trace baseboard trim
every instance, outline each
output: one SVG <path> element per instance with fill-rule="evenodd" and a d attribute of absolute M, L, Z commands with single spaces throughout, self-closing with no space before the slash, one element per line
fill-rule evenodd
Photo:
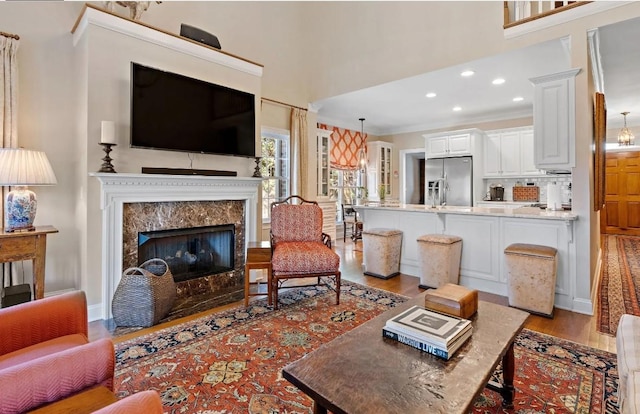
<path fill-rule="evenodd" d="M 602 243 L 598 250 L 598 252 L 595 270 L 595 277 L 594 277 L 591 289 L 591 301 L 594 306 L 597 302 L 597 297 L 602 277 L 603 265 L 603 256 Z"/>
<path fill-rule="evenodd" d="M 88 321 L 91 322 L 99 320 L 103 320 L 102 311 L 102 305 L 100 302 L 99 304 L 89 305 L 88 308 Z"/>
<path fill-rule="evenodd" d="M 89 322 L 103 319 L 102 314 L 102 303 L 92 305 L 88 305 L 87 309 L 88 321 Z M 57 296 L 66 293 L 75 291 L 78 289 L 64 289 L 50 292 L 46 292 L 44 296 L 47 297 Z"/>
<path fill-rule="evenodd" d="M 70 292 L 76 291 L 77 289 L 70 288 L 68 289 L 64 289 L 50 292 L 46 292 L 44 295 L 44 297 L 58 296 L 58 295 Z"/>
<path fill-rule="evenodd" d="M 573 309 L 569 309 L 575 312 L 593 316 L 593 303 L 591 300 L 585 299 L 575 299 L 574 297 L 573 304 Z"/>

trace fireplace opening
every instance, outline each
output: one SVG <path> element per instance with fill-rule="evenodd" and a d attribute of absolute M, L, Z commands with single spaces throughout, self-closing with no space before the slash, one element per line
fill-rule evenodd
<path fill-rule="evenodd" d="M 235 247 L 235 226 L 232 224 L 178 229 L 138 232 L 138 264 L 153 258 L 160 258 L 166 261 L 173 276 L 175 282 L 179 282 L 231 271 L 234 269 Z"/>

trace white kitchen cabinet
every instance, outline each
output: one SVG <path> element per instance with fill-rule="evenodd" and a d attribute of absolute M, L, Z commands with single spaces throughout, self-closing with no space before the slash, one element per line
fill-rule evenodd
<path fill-rule="evenodd" d="M 465 215 L 452 215 L 446 215 L 446 233 L 462 237 L 463 249 L 460 270 L 461 274 L 465 276 L 492 282 L 500 282 L 501 252 L 499 244 L 500 217 Z"/>
<path fill-rule="evenodd" d="M 448 136 L 438 137 L 428 138 L 426 141 L 426 154 L 427 158 L 446 157 L 448 153 Z"/>
<path fill-rule="evenodd" d="M 426 158 L 434 158 L 456 156 L 472 155 L 471 133 L 463 133 L 457 134 L 427 137 L 426 140 Z"/>
<path fill-rule="evenodd" d="M 509 177 L 526 177 L 534 175 L 540 175 L 541 171 L 536 168 L 533 159 L 533 132 L 531 128 L 518 128 L 506 130 L 494 131 L 488 133 L 484 143 L 484 178 Z"/>
<path fill-rule="evenodd" d="M 499 176 L 501 169 L 501 156 L 500 133 L 488 133 L 484 143 L 484 177 L 490 177 Z"/>
<path fill-rule="evenodd" d="M 448 136 L 448 152 L 449 156 L 457 156 L 470 155 L 472 151 L 471 144 L 471 134 L 467 133 L 462 134 L 452 135 Z"/>
<path fill-rule="evenodd" d="M 379 201 L 381 197 L 379 193 L 380 186 L 384 185 L 385 194 L 384 198 L 391 197 L 392 191 L 392 168 L 393 144 L 382 141 L 367 142 L 368 170 L 368 176 L 367 183 L 369 200 L 374 201 Z"/>
<path fill-rule="evenodd" d="M 484 177 L 509 176 L 518 176 L 520 173 L 520 139 L 519 132 L 515 131 L 503 132 L 489 133 L 484 145 L 484 162 L 485 166 Z"/>
<path fill-rule="evenodd" d="M 501 152 L 500 163 L 501 161 L 501 172 L 503 176 L 516 176 L 521 173 L 520 152 L 521 152 L 520 141 L 520 134 L 517 132 L 509 132 L 507 133 L 503 133 L 500 138 Z"/>
<path fill-rule="evenodd" d="M 536 167 L 534 156 L 534 135 L 533 130 L 524 130 L 520 132 L 520 161 L 521 171 L 523 176 L 529 176 L 542 175 L 545 173 Z"/>
<path fill-rule="evenodd" d="M 534 85 L 533 119 L 534 123 L 534 159 L 536 167 L 543 170 L 550 170 L 557 169 L 568 170 L 575 167 L 575 77 L 582 69 L 572 69 L 570 70 L 529 79 Z"/>
<path fill-rule="evenodd" d="M 422 135 L 425 139 L 425 153 L 427 159 L 466 156 L 472 156 L 473 176 L 473 198 L 481 199 L 485 195 L 486 189 L 483 182 L 484 158 L 483 144 L 486 139 L 486 135 L 484 131 L 474 128 L 428 134 Z"/>
<path fill-rule="evenodd" d="M 317 154 L 317 197 L 329 197 L 330 158 L 331 144 L 330 138 L 332 133 L 330 130 L 317 129 L 316 135 L 317 141 L 316 156 Z"/>

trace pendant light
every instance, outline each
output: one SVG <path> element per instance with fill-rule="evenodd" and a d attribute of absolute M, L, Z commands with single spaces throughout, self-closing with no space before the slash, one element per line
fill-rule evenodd
<path fill-rule="evenodd" d="M 630 113 L 628 112 L 622 112 L 621 114 L 623 115 L 624 119 L 624 126 L 620 131 L 618 135 L 618 144 L 621 146 L 628 146 L 633 144 L 634 136 L 628 128 L 627 129 L 626 116 Z"/>
<path fill-rule="evenodd" d="M 361 123 L 361 137 L 362 143 L 360 149 L 358 150 L 357 163 L 357 184 L 359 191 L 358 199 L 367 198 L 367 160 L 365 148 L 365 143 L 364 129 L 363 125 L 365 118 L 358 118 Z"/>
<path fill-rule="evenodd" d="M 358 118 L 361 123 L 361 134 L 362 144 L 358 152 L 358 170 L 362 172 L 366 172 L 367 166 L 367 161 L 365 149 L 365 139 L 363 125 L 365 118 Z"/>

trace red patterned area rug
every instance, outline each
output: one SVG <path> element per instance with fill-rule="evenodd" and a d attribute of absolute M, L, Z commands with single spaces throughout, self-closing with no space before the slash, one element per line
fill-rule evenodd
<path fill-rule="evenodd" d="M 616 235 L 608 235 L 604 237 L 603 254 L 603 270 L 598 291 L 598 302 L 597 321 L 598 331 L 606 334 L 615 335 L 620 317 L 626 313 L 640 316 L 640 305 L 638 299 L 640 295 L 640 237 Z"/>
<path fill-rule="evenodd" d="M 513 411 L 501 408 L 501 397 L 493 391 L 485 390 L 475 403 L 473 413 L 505 413 L 534 414 L 551 413 L 610 414 L 619 413 L 617 402 L 618 375 L 617 370 L 616 355 L 555 337 L 524 329 L 516 339 L 514 351 L 516 368 L 514 382 L 516 393 Z M 500 368 L 493 374 L 496 381 L 500 376 Z"/>
<path fill-rule="evenodd" d="M 335 293 L 323 287 L 299 288 L 280 294 L 281 308 L 275 312 L 262 301 L 256 301 L 248 308 L 240 307 L 218 313 L 117 344 L 116 349 L 117 359 L 115 389 L 120 398 L 142 390 L 153 389 L 161 394 L 165 411 L 171 413 L 221 414 L 242 413 L 312 413 L 311 400 L 281 376 L 282 367 L 405 300 L 402 296 L 344 281 L 340 306 L 335 306 Z M 515 383 L 517 390 L 514 410 L 501 410 L 499 396 L 486 389 L 476 401 L 473 413 L 617 413 L 616 399 L 617 377 L 614 355 L 530 331 L 524 330 L 517 339 L 515 351 L 517 368 Z"/>

